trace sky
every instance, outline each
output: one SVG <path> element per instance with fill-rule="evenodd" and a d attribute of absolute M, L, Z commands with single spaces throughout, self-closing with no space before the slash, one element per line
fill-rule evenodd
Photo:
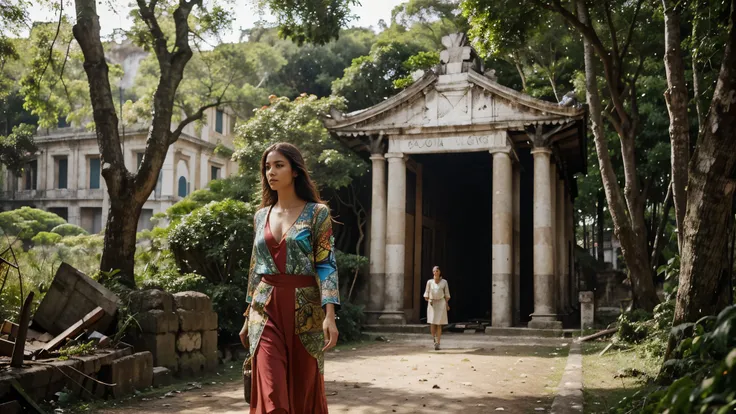
<path fill-rule="evenodd" d="M 406 0 L 360 0 L 362 5 L 353 7 L 353 13 L 358 19 L 351 21 L 351 26 L 367 27 L 373 26 L 376 30 L 379 20 L 383 19 L 388 22 L 391 16 L 391 10 Z M 98 1 L 98 11 L 103 36 L 109 36 L 115 28 L 129 28 L 131 23 L 128 17 L 130 6 L 126 6 L 129 2 L 122 0 Z M 257 1 L 251 0 L 236 0 L 238 6 L 234 7 L 235 20 L 232 26 L 232 32 L 223 34 L 223 42 L 234 42 L 238 40 L 240 28 L 250 28 L 260 18 L 254 5 Z M 58 19 L 58 12 L 34 6 L 29 12 L 32 21 L 53 21 Z M 73 5 L 65 3 L 65 12 L 72 20 L 73 16 Z M 107 4 L 116 3 L 116 9 L 112 11 Z M 268 21 L 268 16 L 263 17 Z"/>

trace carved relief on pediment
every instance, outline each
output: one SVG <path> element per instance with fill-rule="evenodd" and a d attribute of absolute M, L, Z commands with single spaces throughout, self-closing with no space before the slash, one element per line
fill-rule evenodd
<path fill-rule="evenodd" d="M 533 121 L 549 118 L 548 114 L 510 100 L 489 91 L 479 86 L 468 84 L 469 85 L 449 88 L 438 88 L 430 87 L 411 100 L 362 123 L 357 127 L 388 128 L 400 128 L 484 124 L 489 124 L 514 121 Z"/>

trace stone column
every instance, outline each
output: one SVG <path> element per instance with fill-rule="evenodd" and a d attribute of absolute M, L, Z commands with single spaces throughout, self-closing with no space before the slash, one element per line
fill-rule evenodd
<path fill-rule="evenodd" d="M 403 309 L 404 274 L 405 258 L 406 208 L 406 160 L 403 153 L 387 153 L 388 165 L 387 219 L 386 232 L 386 251 L 385 268 L 386 274 L 384 291 L 385 295 L 384 309 L 383 313 L 379 318 L 379 323 L 392 324 L 405 324 L 406 320 Z"/>
<path fill-rule="evenodd" d="M 513 236 L 513 179 L 511 158 L 507 151 L 493 153 L 493 185 L 492 210 L 492 327 L 512 327 L 513 319 L 513 256 L 512 252 Z"/>
<path fill-rule="evenodd" d="M 372 162 L 372 188 L 371 211 L 370 264 L 370 284 L 369 288 L 370 296 L 369 304 L 370 310 L 379 311 L 384 308 L 385 276 L 386 242 L 386 186 L 385 182 L 386 166 L 386 160 L 381 154 L 373 154 L 370 158 Z"/>
<path fill-rule="evenodd" d="M 569 282 L 566 275 L 565 268 L 567 246 L 566 243 L 566 222 L 565 218 L 566 214 L 566 193 L 564 181 L 561 176 L 557 183 L 557 198 L 556 219 L 557 223 L 556 230 L 556 256 L 558 283 L 558 311 L 563 314 L 568 314 L 568 299 L 566 294 Z"/>
<path fill-rule="evenodd" d="M 554 275 L 553 283 L 552 304 L 552 308 L 559 314 L 559 308 L 558 291 L 557 287 L 559 283 L 559 278 L 557 264 L 557 229 L 557 178 L 557 170 L 555 162 L 551 159 L 550 166 L 550 172 L 549 176 L 550 180 L 550 196 L 551 218 L 551 234 L 552 256 L 553 275 Z"/>
<path fill-rule="evenodd" d="M 520 249 L 520 226 L 521 216 L 520 211 L 521 171 L 520 166 L 516 165 L 513 169 L 513 234 L 514 240 L 513 245 L 514 267 L 514 317 L 513 322 L 515 326 L 520 323 L 521 315 L 520 300 L 521 296 L 520 292 L 521 288 L 520 276 L 521 278 L 520 265 L 521 260 Z"/>
<path fill-rule="evenodd" d="M 534 256 L 533 263 L 534 285 L 534 312 L 528 326 L 532 328 L 561 328 L 561 324 L 557 319 L 555 312 L 553 298 L 556 291 L 554 283 L 554 265 L 552 227 L 552 208 L 550 170 L 550 159 L 551 151 L 547 148 L 535 148 L 531 150 L 534 160 L 534 191 L 533 224 L 533 250 Z"/>

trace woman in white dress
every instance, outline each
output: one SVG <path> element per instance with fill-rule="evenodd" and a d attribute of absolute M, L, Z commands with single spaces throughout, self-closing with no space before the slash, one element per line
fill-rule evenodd
<path fill-rule="evenodd" d="M 442 326 L 448 324 L 448 320 L 447 313 L 450 309 L 449 304 L 450 294 L 448 284 L 446 280 L 442 278 L 439 266 L 433 267 L 433 278 L 427 282 L 424 298 L 428 301 L 427 316 L 427 323 L 430 324 L 430 329 L 433 337 L 435 350 L 439 350 L 442 331 Z"/>

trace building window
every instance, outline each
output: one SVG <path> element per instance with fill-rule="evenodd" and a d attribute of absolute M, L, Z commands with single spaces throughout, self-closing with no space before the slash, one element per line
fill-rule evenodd
<path fill-rule="evenodd" d="M 53 207 L 48 209 L 48 211 L 52 213 L 57 215 L 66 221 L 68 221 L 68 208 L 64 207 Z"/>
<path fill-rule="evenodd" d="M 216 132 L 220 133 L 221 135 L 223 132 L 223 111 L 219 110 L 216 110 L 215 128 Z"/>
<path fill-rule="evenodd" d="M 153 228 L 153 222 L 151 221 L 153 214 L 153 209 L 142 209 L 140 214 L 138 223 L 137 228 L 137 233 L 145 229 L 149 230 Z"/>
<path fill-rule="evenodd" d="M 89 189 L 100 189 L 101 166 L 99 157 L 89 158 L 89 169 L 90 173 L 89 182 Z"/>
<path fill-rule="evenodd" d="M 25 168 L 24 186 L 25 190 L 37 190 L 37 164 L 38 166 L 37 160 L 33 160 L 28 163 Z"/>
<path fill-rule="evenodd" d="M 211 180 L 221 179 L 221 170 L 219 167 L 211 166 Z"/>
<path fill-rule="evenodd" d="M 60 189 L 64 189 L 68 188 L 67 186 L 68 172 L 68 157 L 60 157 L 56 159 L 56 170 L 57 184 L 56 188 Z"/>
<path fill-rule="evenodd" d="M 90 233 L 93 234 L 98 234 L 102 229 L 102 208 L 96 207 L 82 207 L 80 210 L 81 215 L 80 226 Z"/>
<path fill-rule="evenodd" d="M 181 197 L 186 197 L 188 193 L 188 184 L 185 177 L 181 176 L 178 181 L 178 195 Z"/>

